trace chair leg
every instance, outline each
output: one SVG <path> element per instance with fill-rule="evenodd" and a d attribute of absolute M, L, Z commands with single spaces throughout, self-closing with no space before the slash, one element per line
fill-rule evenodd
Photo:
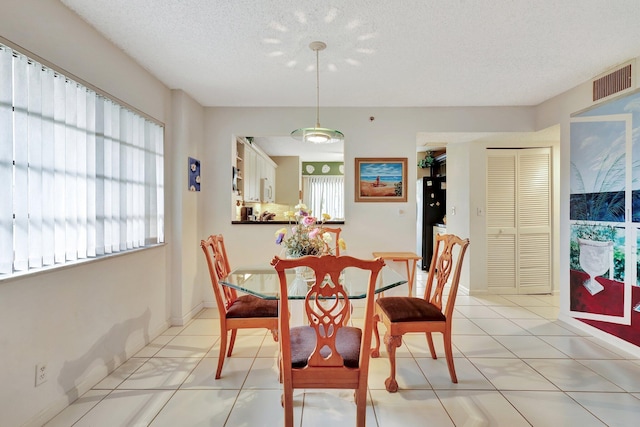
<path fill-rule="evenodd" d="M 457 376 L 455 371 L 453 355 L 452 354 L 452 346 L 451 331 L 447 331 L 443 334 L 444 336 L 444 348 L 448 367 L 451 379 L 453 383 L 457 383 Z"/>
<path fill-rule="evenodd" d="M 385 381 L 385 387 L 388 392 L 395 392 L 398 390 L 398 386 L 397 382 L 395 378 L 396 374 L 396 348 L 400 347 L 402 343 L 402 336 L 392 336 L 387 332 L 385 334 L 384 341 L 386 345 L 387 350 L 390 363 L 390 376 Z"/>
<path fill-rule="evenodd" d="M 215 379 L 219 379 L 221 375 L 222 368 L 224 363 L 227 343 L 227 338 L 228 330 L 222 330 L 221 333 L 219 348 L 219 355 L 217 368 L 216 372 Z"/>
<path fill-rule="evenodd" d="M 293 393 L 293 389 L 285 389 L 283 390 L 283 394 L 281 398 L 281 402 L 284 409 L 284 427 L 293 427 L 294 423 Z"/>
<path fill-rule="evenodd" d="M 375 346 L 371 350 L 370 357 L 375 358 L 379 357 L 380 339 L 379 331 L 378 327 L 378 323 L 380 319 L 379 315 L 375 314 L 372 319 L 373 323 L 373 333 L 375 340 Z"/>
<path fill-rule="evenodd" d="M 356 413 L 356 427 L 365 427 L 366 421 L 367 392 L 367 388 L 365 386 L 364 389 L 356 389 L 355 393 Z"/>
<path fill-rule="evenodd" d="M 431 355 L 433 359 L 437 359 L 437 357 L 433 341 L 431 332 L 425 332 L 427 341 L 430 351 Z"/>
<path fill-rule="evenodd" d="M 234 347 L 235 342 L 237 333 L 237 329 L 232 329 L 231 332 L 231 336 L 228 350 L 227 357 L 231 357 L 232 352 Z"/>

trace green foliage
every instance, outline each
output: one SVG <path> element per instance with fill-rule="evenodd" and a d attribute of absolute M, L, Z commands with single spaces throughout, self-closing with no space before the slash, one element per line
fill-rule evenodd
<path fill-rule="evenodd" d="M 616 234 L 616 228 L 612 226 L 607 225 L 603 225 L 588 223 L 579 223 L 574 226 L 575 233 L 577 238 L 585 239 L 595 241 L 605 242 L 610 241 L 614 241 Z"/>
<path fill-rule="evenodd" d="M 433 166 L 435 162 L 435 158 L 433 156 L 433 152 L 428 150 L 425 154 L 425 158 L 418 161 L 417 166 L 421 168 L 428 168 Z"/>
<path fill-rule="evenodd" d="M 577 241 L 571 239 L 570 244 L 570 269 L 578 271 L 582 271 L 579 260 L 579 245 Z"/>
<path fill-rule="evenodd" d="M 614 257 L 614 280 L 621 281 L 619 282 L 624 282 L 625 274 L 625 252 L 620 248 L 614 248 L 613 259 Z"/>

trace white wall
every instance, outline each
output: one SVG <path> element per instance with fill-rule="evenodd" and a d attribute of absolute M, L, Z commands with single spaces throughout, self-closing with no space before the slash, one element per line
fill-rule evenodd
<path fill-rule="evenodd" d="M 169 93 L 165 86 L 103 37 L 84 21 L 56 0 L 3 0 L 0 16 L 0 36 L 4 37 L 37 55 L 90 83 L 113 96 L 126 102 L 156 119 L 163 122 L 167 120 L 169 109 Z"/>
<path fill-rule="evenodd" d="M 447 232 L 461 237 L 470 239 L 470 244 L 465 255 L 459 283 L 461 293 L 473 293 L 477 287 L 477 280 L 471 280 L 471 261 L 475 254 L 484 254 L 483 247 L 479 245 L 471 231 L 472 222 L 471 201 L 472 194 L 477 190 L 478 185 L 473 185 L 475 181 L 471 179 L 469 163 L 478 159 L 471 156 L 471 143 L 449 144 L 447 150 L 447 198 L 446 202 Z M 454 164 L 450 167 L 451 159 L 455 159 Z"/>
<path fill-rule="evenodd" d="M 559 201 L 558 205 L 559 231 L 558 235 L 559 245 L 557 263 L 559 270 L 559 276 L 561 303 L 559 318 L 584 331 L 594 335 L 632 354 L 640 355 L 640 348 L 614 336 L 592 327 L 572 318 L 569 314 L 570 281 L 569 277 L 570 251 L 570 230 L 569 211 L 570 189 L 570 121 L 571 115 L 598 104 L 592 101 L 592 82 L 588 81 L 539 105 L 536 109 L 536 123 L 538 127 L 543 128 L 548 126 L 554 122 L 560 124 L 561 130 L 561 143 L 559 149 L 560 164 L 558 173 L 559 177 Z M 633 66 L 635 70 L 635 88 L 638 87 L 638 79 L 640 72 L 637 68 L 638 58 L 633 58 Z"/>
<path fill-rule="evenodd" d="M 183 322 L 212 297 L 197 242 L 211 233 L 224 233 L 232 265 L 269 261 L 279 251 L 273 242 L 276 226 L 231 225 L 231 146 L 234 135 L 282 135 L 314 121 L 315 110 L 286 108 L 201 108 L 181 91 L 172 92 L 56 0 L 3 0 L 0 18 L 0 35 L 165 123 L 166 246 L 0 283 L 0 349 L 3 363 L 0 369 L 0 426 L 40 425 L 75 397 L 90 387 L 168 325 L 168 320 Z M 415 145 L 417 132 L 527 132 L 561 123 L 560 167 L 553 166 L 560 183 L 559 211 L 559 265 L 568 265 L 568 178 L 569 114 L 590 106 L 588 82 L 537 107 L 491 108 L 328 108 L 322 110 L 322 124 L 345 132 L 346 206 L 347 220 L 343 228 L 350 255 L 367 256 L 374 250 L 413 250 L 415 246 Z M 448 227 L 454 232 L 471 237 L 468 281 L 485 271 L 478 253 L 483 251 L 476 222 L 469 213 L 481 199 L 476 190 L 484 187 L 485 172 L 472 161 L 484 147 L 470 144 L 466 147 L 449 147 L 447 159 L 449 200 L 461 208 L 454 217 L 448 216 Z M 354 203 L 354 157 L 408 157 L 408 203 Z M 202 162 L 202 192 L 186 192 L 187 156 L 198 157 Z M 35 389 L 35 363 L 48 363 L 50 381 Z M 568 272 L 560 271 L 560 287 L 568 286 Z"/>
<path fill-rule="evenodd" d="M 173 224 L 173 232 L 172 273 L 171 282 L 182 286 L 173 286 L 171 324 L 182 325 L 196 314 L 202 307 L 205 281 L 197 278 L 197 264 L 199 259 L 203 257 L 199 244 L 200 240 L 199 231 L 202 225 L 198 220 L 199 205 L 203 196 L 201 192 L 192 192 L 188 190 L 188 157 L 201 160 L 200 149 L 203 143 L 203 108 L 181 90 L 172 90 L 173 129 L 172 146 L 170 154 L 171 181 L 164 183 L 173 190 L 174 200 L 172 205 L 174 213 Z M 203 182 L 204 186 L 215 187 L 210 183 Z M 214 166 L 208 163 L 208 167 Z"/>
<path fill-rule="evenodd" d="M 557 258 L 558 274 L 561 292 L 561 312 L 566 316 L 569 310 L 569 271 L 567 267 L 570 263 L 569 245 L 570 239 L 569 211 L 570 189 L 569 185 L 570 181 L 570 115 L 594 104 L 591 99 L 592 84 L 586 82 L 541 104 L 536 109 L 536 121 L 539 126 L 544 127 L 548 126 L 553 122 L 560 124 L 561 136 L 561 141 L 559 149 L 559 155 L 560 161 L 558 173 L 559 181 L 557 188 L 559 189 L 559 200 L 556 213 L 559 219 L 558 247 Z"/>
<path fill-rule="evenodd" d="M 346 217 L 343 234 L 351 256 L 369 257 L 374 250 L 400 251 L 414 251 L 416 244 L 416 210 L 415 206 L 416 164 L 416 135 L 423 131 L 446 132 L 525 132 L 534 130 L 534 109 L 527 107 L 508 108 L 324 108 L 321 113 L 323 125 L 341 130 L 345 135 L 345 159 Z M 274 242 L 274 234 L 280 225 L 231 225 L 231 172 L 233 135 L 280 136 L 313 121 L 314 109 L 286 108 L 205 108 L 205 145 L 203 151 L 203 182 L 216 182 L 215 187 L 203 188 L 203 213 L 204 234 L 224 233 L 231 265 L 266 263 L 281 250 Z M 408 157 L 408 201 L 404 203 L 354 203 L 354 161 L 355 157 Z M 460 185 L 462 194 L 469 194 L 468 183 L 478 182 L 475 176 L 466 176 L 470 154 L 454 149 L 447 154 L 447 172 L 455 184 L 448 184 L 448 197 L 457 197 L 455 185 Z M 469 212 L 463 208 L 469 203 L 461 200 L 461 207 L 451 225 L 463 235 L 469 230 Z M 213 304 L 213 295 L 206 295 L 206 304 Z M 200 265 L 200 273 L 204 281 L 204 261 Z M 474 253 L 472 240 L 469 258 Z M 376 117 L 374 121 L 369 120 L 370 116 Z M 206 167 L 214 163 L 217 167 Z"/>
<path fill-rule="evenodd" d="M 170 255 L 175 239 L 172 230 L 172 190 L 168 188 L 166 194 L 166 237 L 167 245 L 20 278 L 0 281 L 0 426 L 39 426 L 142 347 L 151 339 L 167 328 L 171 310 L 171 286 L 181 286 L 171 282 Z M 171 93 L 166 87 L 56 0 L 3 0 L 0 21 L 1 36 L 107 92 L 160 121 L 165 123 L 165 148 L 167 165 L 171 163 Z M 36 388 L 34 384 L 36 363 L 47 363 L 49 381 Z M 165 183 L 171 183 L 173 178 L 170 166 L 166 166 Z M 186 175 L 186 158 L 183 163 Z"/>
<path fill-rule="evenodd" d="M 279 204 L 295 206 L 298 202 L 299 198 L 300 180 L 292 179 L 292 177 L 301 176 L 301 165 L 300 156 L 272 156 L 272 160 L 277 163 L 275 187 L 276 185 L 276 203 Z"/>

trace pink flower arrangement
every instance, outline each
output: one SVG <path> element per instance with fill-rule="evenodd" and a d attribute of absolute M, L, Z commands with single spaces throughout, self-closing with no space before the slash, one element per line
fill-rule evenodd
<path fill-rule="evenodd" d="M 279 229 L 276 233 L 276 244 L 285 246 L 286 251 L 286 255 L 290 257 L 298 257 L 306 255 L 319 255 L 332 252 L 329 244 L 332 239 L 331 234 L 326 232 L 322 233 L 322 225 L 326 220 L 331 218 L 326 214 L 322 214 L 322 222 L 318 225 L 316 217 L 311 216 L 305 204 L 300 204 L 295 207 L 297 211 L 294 216 L 290 211 L 284 214 L 289 218 L 295 216 L 297 223 L 291 230 L 291 236 L 285 237 L 287 233 L 286 227 Z"/>

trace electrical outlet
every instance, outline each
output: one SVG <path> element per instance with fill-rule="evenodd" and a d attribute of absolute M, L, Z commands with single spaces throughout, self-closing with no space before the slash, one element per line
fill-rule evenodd
<path fill-rule="evenodd" d="M 47 365 L 45 364 L 37 364 L 36 366 L 35 385 L 36 387 L 44 383 L 48 380 L 48 376 Z"/>

